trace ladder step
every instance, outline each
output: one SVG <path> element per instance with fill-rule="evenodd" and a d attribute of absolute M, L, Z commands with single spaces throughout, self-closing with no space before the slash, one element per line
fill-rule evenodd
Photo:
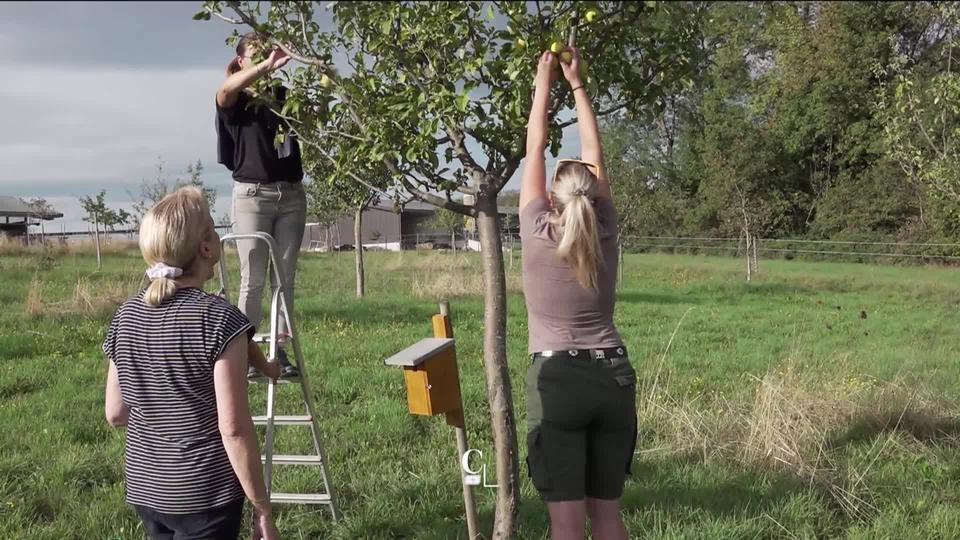
<path fill-rule="evenodd" d="M 256 343 L 269 343 L 271 337 L 270 333 L 261 333 L 259 334 L 255 334 L 253 341 Z M 277 343 L 280 345 L 287 343 L 289 340 L 289 335 L 278 335 Z"/>
<path fill-rule="evenodd" d="M 297 377 L 290 377 L 278 379 L 274 382 L 277 384 L 284 384 L 299 383 L 302 381 L 298 375 Z M 264 376 L 259 376 L 255 377 L 251 377 L 247 379 L 249 384 L 267 384 L 270 382 L 268 378 Z"/>
<path fill-rule="evenodd" d="M 308 494 L 286 493 L 279 493 L 275 492 L 271 494 L 270 500 L 275 503 L 298 504 L 331 504 L 331 497 L 327 494 Z"/>
<path fill-rule="evenodd" d="M 320 456 L 310 455 L 285 455 L 275 454 L 273 457 L 272 463 L 276 465 L 322 465 L 323 461 Z M 261 460 L 262 462 L 266 460 L 266 456 L 261 455 Z"/>
<path fill-rule="evenodd" d="M 274 417 L 274 425 L 306 425 L 308 426 L 312 424 L 312 417 L 307 415 L 278 415 Z M 253 416 L 252 418 L 255 425 L 267 425 L 267 416 Z"/>

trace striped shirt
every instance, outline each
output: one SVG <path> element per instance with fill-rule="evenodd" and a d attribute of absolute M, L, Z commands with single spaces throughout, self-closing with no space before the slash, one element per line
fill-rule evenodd
<path fill-rule="evenodd" d="M 253 334 L 253 327 L 244 315 L 224 299 L 195 288 L 183 288 L 157 307 L 144 304 L 144 290 L 121 305 L 110 324 L 103 346 L 104 353 L 116 365 L 123 402 L 130 410 L 126 436 L 124 472 L 127 502 L 171 514 L 195 513 L 231 503 L 245 495 L 231 466 L 219 432 L 213 373 L 214 364 L 232 339 L 244 333 Z"/>

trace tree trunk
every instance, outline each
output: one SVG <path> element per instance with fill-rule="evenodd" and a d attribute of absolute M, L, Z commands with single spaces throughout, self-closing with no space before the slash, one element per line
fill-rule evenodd
<path fill-rule="evenodd" d="M 456 233 L 455 231 L 451 231 L 451 245 L 453 252 L 455 256 L 457 252 L 456 243 Z"/>
<path fill-rule="evenodd" d="M 99 225 L 98 217 L 97 213 L 94 213 L 94 219 L 95 241 L 97 259 L 98 271 L 102 269 L 101 254 L 100 244 Z"/>
<path fill-rule="evenodd" d="M 354 231 L 356 282 L 356 296 L 363 299 L 365 291 L 363 257 L 363 247 L 361 238 L 362 228 L 362 218 L 364 205 L 360 204 L 357 208 L 355 216 Z"/>
<path fill-rule="evenodd" d="M 484 359 L 487 393 L 489 403 L 495 451 L 496 473 L 498 488 L 492 539 L 509 539 L 514 535 L 519 505 L 519 460 L 512 390 L 506 354 L 506 282 L 496 194 L 479 196 L 477 200 L 477 224 L 480 239 L 484 281 Z"/>

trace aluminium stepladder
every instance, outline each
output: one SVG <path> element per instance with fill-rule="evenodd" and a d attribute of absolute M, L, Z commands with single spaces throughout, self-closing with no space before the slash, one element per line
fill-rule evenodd
<path fill-rule="evenodd" d="M 254 342 L 268 344 L 267 360 L 276 362 L 278 347 L 288 342 L 292 347 L 294 363 L 299 372 L 299 377 L 275 380 L 264 377 L 252 378 L 251 383 L 266 384 L 266 415 L 252 417 L 255 425 L 265 426 L 262 460 L 265 484 L 271 502 L 281 504 L 304 504 L 325 505 L 329 507 L 334 522 L 339 521 L 339 512 L 334 491 L 329 480 L 316 410 L 295 326 L 287 306 L 286 297 L 280 293 L 286 289 L 277 264 L 275 240 L 268 233 L 227 234 L 221 237 L 221 248 L 226 246 L 229 241 L 248 240 L 265 243 L 268 249 L 268 267 L 277 286 L 272 292 L 269 332 L 255 334 Z M 315 493 L 279 493 L 272 490 L 273 465 L 298 465 L 319 467 L 323 491 Z M 314 453 L 309 455 L 274 455 L 273 448 L 275 426 L 308 426 L 311 431 Z M 278 384 L 299 384 L 307 415 L 276 415 L 274 405 Z M 219 264 L 220 296 L 227 298 L 227 274 L 224 253 L 221 249 L 221 259 Z M 279 334 L 281 316 L 286 324 L 287 332 L 283 337 Z"/>

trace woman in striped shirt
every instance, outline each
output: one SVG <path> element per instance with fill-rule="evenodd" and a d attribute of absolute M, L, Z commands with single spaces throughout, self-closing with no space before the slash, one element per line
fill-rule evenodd
<path fill-rule="evenodd" d="M 139 244 L 148 266 L 149 286 L 121 305 L 110 324 L 102 349 L 109 360 L 104 412 L 111 426 L 127 426 L 124 472 L 127 502 L 135 507 L 151 539 L 238 538 L 245 496 L 252 501 L 256 536 L 270 540 L 278 537 L 263 477 L 256 435 L 248 407 L 246 372 L 249 361 L 277 376 L 276 364 L 267 366 L 259 349 L 249 341 L 254 331 L 246 316 L 225 300 L 202 289 L 220 258 L 220 243 L 204 196 L 197 188 L 187 187 L 168 195 L 148 212 L 141 226 Z"/>

